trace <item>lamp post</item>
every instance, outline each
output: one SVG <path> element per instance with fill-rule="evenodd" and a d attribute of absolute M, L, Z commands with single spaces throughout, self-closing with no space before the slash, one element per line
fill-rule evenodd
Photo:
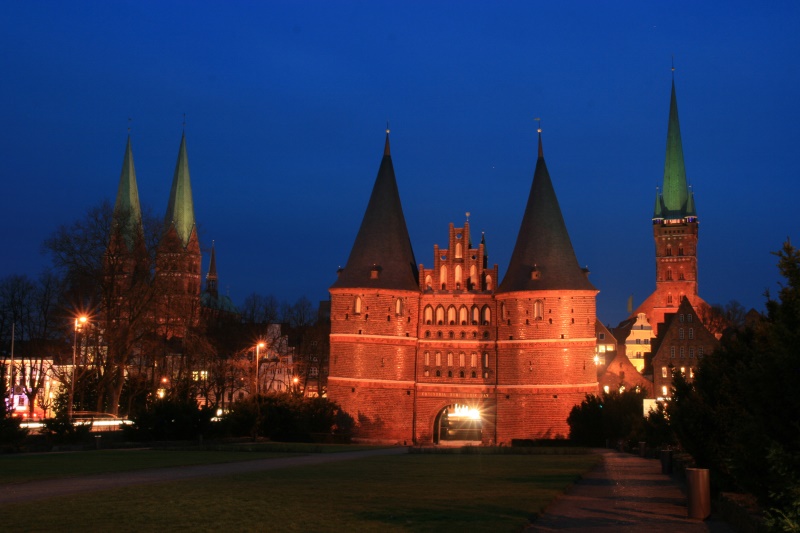
<path fill-rule="evenodd" d="M 75 369 L 76 365 L 77 343 L 77 333 L 82 326 L 86 323 L 88 319 L 84 314 L 75 318 L 74 327 L 73 345 L 72 364 L 72 376 L 70 386 L 70 391 L 68 407 L 68 416 L 71 423 L 73 414 L 74 388 L 76 373 Z"/>
<path fill-rule="evenodd" d="M 255 359 L 254 363 L 255 371 L 255 388 L 254 386 L 255 395 L 258 395 L 259 391 L 259 382 L 258 377 L 259 371 L 259 367 L 260 349 L 266 346 L 264 342 L 258 342 L 256 345 Z"/>

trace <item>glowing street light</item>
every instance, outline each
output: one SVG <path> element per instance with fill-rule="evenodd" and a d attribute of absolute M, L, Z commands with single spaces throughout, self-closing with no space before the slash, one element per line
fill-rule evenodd
<path fill-rule="evenodd" d="M 77 333 L 88 320 L 88 316 L 81 315 L 75 318 L 74 327 L 73 345 L 72 364 L 72 374 L 68 407 L 68 412 L 69 420 L 72 422 L 74 395 L 74 388 L 76 372 L 75 370 L 76 366 L 77 340 Z"/>
<path fill-rule="evenodd" d="M 263 342 L 259 342 L 256 344 L 255 365 L 255 385 L 254 389 L 257 396 L 259 392 L 259 381 L 258 379 L 259 367 L 260 349 L 265 347 L 267 345 Z"/>

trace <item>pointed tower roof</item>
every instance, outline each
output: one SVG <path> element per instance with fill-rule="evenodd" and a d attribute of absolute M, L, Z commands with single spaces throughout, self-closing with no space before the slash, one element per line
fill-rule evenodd
<path fill-rule="evenodd" d="M 664 218 L 681 218 L 686 216 L 686 205 L 688 198 L 688 191 L 683 154 L 674 77 L 672 82 L 666 151 L 662 196 L 665 210 Z"/>
<path fill-rule="evenodd" d="M 537 290 L 596 290 L 577 261 L 543 155 L 541 132 L 539 132 L 538 145 L 538 158 L 529 197 L 508 270 L 496 292 L 507 292 Z"/>
<path fill-rule="evenodd" d="M 389 141 L 389 132 L 387 128 L 384 153 L 366 211 L 345 268 L 341 270 L 338 279 L 330 288 L 380 288 L 419 291 L 418 272 L 402 208 L 391 157 Z"/>
<path fill-rule="evenodd" d="M 188 159 L 184 132 L 182 136 L 172 184 L 168 206 L 165 218 L 165 225 L 168 230 L 173 225 L 183 245 L 187 247 L 195 222 Z"/>
<path fill-rule="evenodd" d="M 664 218 L 663 213 L 663 204 L 662 197 L 657 187 L 656 192 L 653 219 L 656 220 L 661 220 Z"/>
<path fill-rule="evenodd" d="M 130 136 L 129 134 L 127 141 L 114 209 L 115 220 L 123 225 L 122 232 L 129 250 L 132 250 L 137 236 L 137 232 L 142 233 L 142 221 L 141 210 Z"/>
<path fill-rule="evenodd" d="M 209 270 L 206 277 L 206 291 L 216 297 L 218 296 L 218 281 L 214 240 L 212 242 Z"/>

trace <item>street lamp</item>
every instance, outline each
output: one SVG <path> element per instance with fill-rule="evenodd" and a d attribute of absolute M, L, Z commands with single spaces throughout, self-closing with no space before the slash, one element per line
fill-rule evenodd
<path fill-rule="evenodd" d="M 256 345 L 255 362 L 254 360 L 255 372 L 255 385 L 254 389 L 255 391 L 255 395 L 258 395 L 259 391 L 259 382 L 258 378 L 259 370 L 259 365 L 260 349 L 265 347 L 267 345 L 263 342 L 258 342 Z"/>
<path fill-rule="evenodd" d="M 72 421 L 74 396 L 75 375 L 77 344 L 77 333 L 88 320 L 88 319 L 84 314 L 75 318 L 74 327 L 73 345 L 72 364 L 72 376 L 70 386 L 70 393 L 68 407 L 68 414 L 70 422 Z"/>

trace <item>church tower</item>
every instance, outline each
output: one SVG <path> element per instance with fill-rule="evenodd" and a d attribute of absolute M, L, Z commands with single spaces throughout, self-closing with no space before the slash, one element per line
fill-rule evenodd
<path fill-rule="evenodd" d="M 111 233 L 104 259 L 104 271 L 107 317 L 113 324 L 123 319 L 130 319 L 144 303 L 146 289 L 150 282 L 148 253 L 145 244 L 138 190 L 130 136 L 127 141 L 112 218 Z"/>
<path fill-rule="evenodd" d="M 588 279 L 588 271 L 578 264 L 543 155 L 541 130 L 538 132 L 538 157 L 528 200 L 508 270 L 495 295 L 498 315 L 496 371 L 497 375 L 496 404 L 497 433 L 507 442 L 514 438 L 553 438 L 568 435 L 569 429 L 566 421 L 572 407 L 582 401 L 586 394 L 597 392 L 596 369 L 593 360 L 595 351 L 596 289 Z"/>
<path fill-rule="evenodd" d="M 393 166 L 387 129 L 384 152 L 368 205 L 345 267 L 340 269 L 337 281 L 330 287 L 331 303 L 330 367 L 328 382 L 328 396 L 356 419 L 358 436 L 364 438 L 377 437 L 411 442 L 414 413 L 416 336 L 420 296 L 418 272 L 402 208 Z"/>
<path fill-rule="evenodd" d="M 185 132 L 182 136 L 165 219 L 165 230 L 156 254 L 156 281 L 162 305 L 159 306 L 157 319 L 162 329 L 161 333 L 168 338 L 177 337 L 181 338 L 185 337 L 187 327 L 193 325 L 198 318 L 201 280 L 201 254 L 194 213 Z"/>
<path fill-rule="evenodd" d="M 634 317 L 644 312 L 655 332 L 657 324 L 663 322 L 665 314 L 675 312 L 685 296 L 698 311 L 707 305 L 698 295 L 697 250 L 699 227 L 693 191 L 687 186 L 674 78 L 673 74 L 670 103 L 663 184 L 661 190 L 656 192 L 654 211 L 652 220 L 655 245 L 656 273 L 656 290 L 630 316 Z"/>

